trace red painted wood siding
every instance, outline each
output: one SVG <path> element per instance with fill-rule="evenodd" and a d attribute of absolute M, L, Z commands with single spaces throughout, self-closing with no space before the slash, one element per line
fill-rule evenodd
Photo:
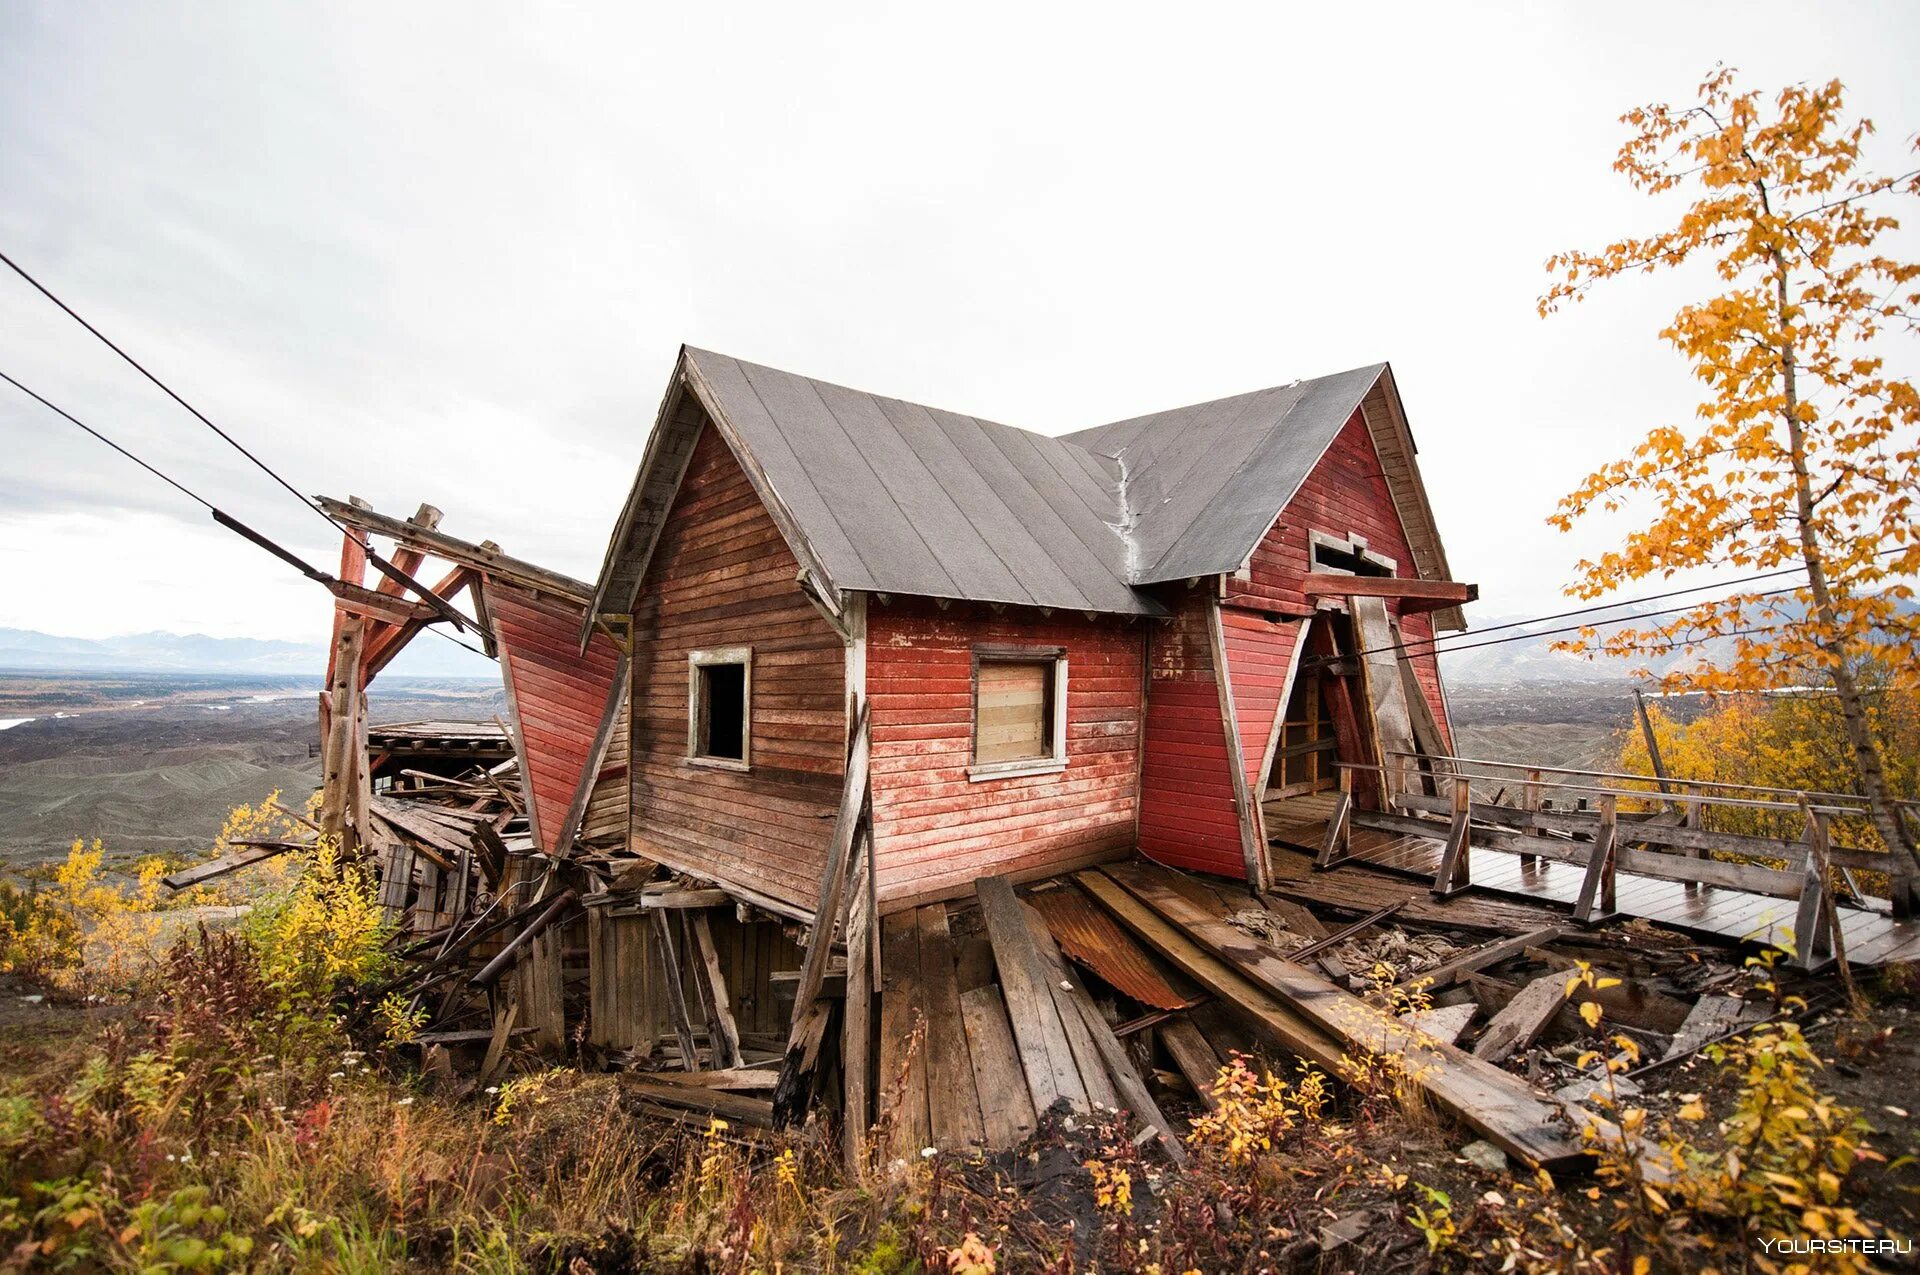
<path fill-rule="evenodd" d="M 552 853 L 561 849 L 556 842 L 577 793 L 605 713 L 619 665 L 618 650 L 604 634 L 596 633 L 583 656 L 578 649 L 578 634 L 585 614 L 582 607 L 490 579 L 485 594 L 521 744 L 534 825 L 542 849 Z"/>
<path fill-rule="evenodd" d="M 1222 613 L 1222 628 L 1248 790 L 1257 798 L 1262 786 L 1261 767 L 1276 718 L 1288 693 L 1291 658 L 1300 629 L 1300 620 L 1269 620 L 1264 614 L 1225 608 Z"/>
<path fill-rule="evenodd" d="M 872 787 L 879 897 L 883 907 L 967 894 L 981 875 L 1053 872 L 1126 853 L 1133 843 L 1146 624 L 1113 617 L 1086 618 L 1014 608 L 998 614 L 986 607 L 956 604 L 945 610 L 921 599 L 896 599 L 889 605 L 869 601 L 866 681 L 872 731 Z M 1050 774 L 973 781 L 968 778 L 972 735 L 972 652 L 976 643 L 1065 648 L 1067 661 L 1066 770 Z"/>
<path fill-rule="evenodd" d="M 845 647 L 795 584 L 798 562 L 725 442 L 709 423 L 698 439 L 645 578 L 634 615 L 631 776 L 632 846 L 637 852 L 698 876 L 754 890 L 804 909 L 812 909 L 843 780 L 845 751 Z M 750 771 L 736 772 L 693 765 L 686 759 L 690 650 L 751 645 Z"/>
<path fill-rule="evenodd" d="M 1150 666 L 1138 844 L 1144 854 L 1170 866 L 1244 878 L 1245 866 L 1227 744 L 1211 650 L 1204 592 L 1196 588 L 1166 599 L 1176 612 L 1171 622 L 1156 622 L 1151 631 Z"/>
<path fill-rule="evenodd" d="M 1312 604 L 1300 591 L 1299 580 L 1310 568 L 1310 532 L 1317 531 L 1342 539 L 1353 533 L 1365 538 L 1371 551 L 1395 560 L 1400 576 L 1415 575 L 1414 559 L 1363 417 L 1356 411 L 1256 548 L 1250 560 L 1249 579 L 1229 579 L 1228 602 L 1236 606 L 1300 615 L 1310 611 Z M 1444 733 L 1446 717 L 1436 659 L 1431 654 L 1414 657 L 1415 670 Z M 1402 618 L 1403 637 L 1410 642 L 1431 636 L 1430 615 L 1415 612 Z M 1389 613 L 1399 614 L 1399 601 L 1388 600 Z"/>

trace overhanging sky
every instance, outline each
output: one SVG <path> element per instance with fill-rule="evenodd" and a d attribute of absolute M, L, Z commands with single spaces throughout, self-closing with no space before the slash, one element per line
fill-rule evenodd
<path fill-rule="evenodd" d="M 680 341 L 876 391 L 1053 433 L 1388 358 L 1395 365 L 1456 576 L 1482 584 L 1481 616 L 1558 611 L 1570 563 L 1611 540 L 1600 525 L 1568 538 L 1542 525 L 1557 496 L 1653 423 L 1686 420 L 1698 395 L 1655 333 L 1688 290 L 1681 279 L 1631 281 L 1550 322 L 1534 316 L 1548 253 L 1655 227 L 1662 212 L 1609 171 L 1624 108 L 1655 98 L 1685 100 L 1718 59 L 1759 85 L 1840 76 L 1879 128 L 1877 166 L 1904 172 L 1920 117 L 1920 11 L 1901 5 L 1315 6 L 663 6 L 115 5 L 62 2 L 0 6 L 0 245 L 306 491 L 359 495 L 394 514 L 439 504 L 446 529 L 586 578 L 594 574 Z M 0 624 L 87 636 L 159 629 L 314 640 L 326 630 L 325 593 L 206 520 L 203 511 L 0 385 Z M 0 367 L 140 452 L 329 569 L 339 550 L 330 531 L 11 275 L 0 279 Z"/>

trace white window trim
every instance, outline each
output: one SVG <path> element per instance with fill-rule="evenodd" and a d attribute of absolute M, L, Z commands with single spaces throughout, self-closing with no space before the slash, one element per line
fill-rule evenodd
<path fill-rule="evenodd" d="M 1051 724 L 1052 755 L 986 763 L 971 762 L 965 771 L 970 782 L 1009 779 L 1063 772 L 1067 767 L 1068 659 L 1063 649 L 1056 647 L 1030 648 L 990 646 L 974 648 L 975 685 L 970 707 L 969 758 L 974 754 L 978 707 L 977 671 L 980 664 L 991 662 L 1039 663 L 1051 658 L 1053 662 L 1053 720 Z"/>
<path fill-rule="evenodd" d="M 752 646 L 690 650 L 687 742 L 685 763 L 692 766 L 739 772 L 750 771 L 752 740 Z M 707 756 L 699 753 L 700 667 L 737 664 L 743 667 L 742 706 L 742 755 L 740 759 Z"/>

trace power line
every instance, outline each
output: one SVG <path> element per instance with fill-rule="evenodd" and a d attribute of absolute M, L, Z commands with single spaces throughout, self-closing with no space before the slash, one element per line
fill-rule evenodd
<path fill-rule="evenodd" d="M 334 518 L 245 446 L 209 418 L 83 317 L 30 273 L 1 251 L 0 260 L 87 331 L 299 501 L 343 535 L 352 536 L 347 526 Z M 413 592 L 457 628 L 464 631 L 467 625 L 466 617 L 411 575 L 369 548 L 366 559 L 383 575 Z"/>
<path fill-rule="evenodd" d="M 86 433 L 212 512 L 218 512 L 211 502 L 92 427 L 86 424 L 5 373 L 0 371 L 0 378 L 18 390 L 65 419 Z"/>
<path fill-rule="evenodd" d="M 0 260 L 60 309 L 154 385 L 230 445 L 301 502 L 344 533 L 346 529 L 334 521 L 263 461 L 175 391 L 126 351 L 89 322 L 36 278 L 4 253 L 0 251 Z"/>
<path fill-rule="evenodd" d="M 1360 651 L 1345 655 L 1314 657 L 1321 663 L 1340 658 L 1357 658 L 1373 654 L 1394 652 L 1403 648 L 1425 654 L 1441 654 L 1516 641 L 1523 641 L 1604 625 L 1617 624 L 1683 611 L 1728 599 L 1710 599 L 1662 610 L 1606 618 L 1555 630 L 1527 632 L 1489 641 L 1465 642 L 1466 637 L 1477 638 L 1489 633 L 1656 601 L 1712 589 L 1721 589 L 1805 572 L 1804 566 L 1787 568 L 1574 609 L 1568 611 L 1512 621 L 1448 636 L 1438 636 L 1418 641 Z M 1871 555 L 1880 558 L 1908 552 L 1914 546 L 1896 546 Z M 1797 591 L 1793 589 L 1770 590 L 1754 597 L 1769 597 Z"/>
<path fill-rule="evenodd" d="M 0 379 L 206 509 L 218 524 L 236 533 L 287 563 L 307 577 L 329 587 L 337 583 L 336 578 L 312 566 L 296 555 L 217 507 L 197 492 L 114 440 L 1 370 Z M 487 659 L 486 652 L 428 624 L 425 630 Z"/>

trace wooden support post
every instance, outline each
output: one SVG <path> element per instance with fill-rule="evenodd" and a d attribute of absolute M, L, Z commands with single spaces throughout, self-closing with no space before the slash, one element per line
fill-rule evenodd
<path fill-rule="evenodd" d="M 699 1070 L 700 1063 L 685 996 L 683 970 L 674 945 L 666 910 L 654 910 L 645 914 L 651 917 L 656 944 L 662 963 L 669 1010 L 682 1058 L 682 1070 Z"/>
<path fill-rule="evenodd" d="M 1804 838 L 1807 850 L 1804 868 L 1804 879 L 1797 910 L 1794 933 L 1796 964 L 1809 971 L 1823 968 L 1834 960 L 1834 936 L 1829 881 L 1829 856 L 1830 842 L 1827 817 L 1823 812 L 1809 810 Z"/>
<path fill-rule="evenodd" d="M 1587 868 L 1574 913 L 1575 919 L 1584 925 L 1592 926 L 1604 923 L 1616 916 L 1617 805 L 1614 794 L 1606 793 L 1598 799 L 1599 822 L 1589 854 Z"/>
<path fill-rule="evenodd" d="M 741 1051 L 738 1027 L 732 1012 L 728 986 L 712 933 L 709 915 L 705 910 L 692 910 L 685 914 L 685 924 L 692 937 L 691 950 L 707 1018 L 712 1070 L 722 1070 L 741 1067 L 746 1064 Z"/>
<path fill-rule="evenodd" d="M 871 836 L 864 826 L 856 837 L 845 926 L 848 967 L 844 1005 L 842 1053 L 843 1101 L 842 1116 L 843 1150 L 848 1171 L 861 1181 L 867 1166 L 867 1136 L 873 1122 L 872 1091 L 874 960 L 874 867 Z"/>
<path fill-rule="evenodd" d="M 1471 780 L 1468 775 L 1456 771 L 1452 777 L 1452 812 L 1448 838 L 1440 866 L 1435 876 L 1431 891 L 1433 898 L 1444 899 L 1458 894 L 1471 886 Z"/>
<path fill-rule="evenodd" d="M 1340 788 L 1329 816 L 1320 849 L 1313 866 L 1316 871 L 1332 868 L 1351 856 L 1351 843 L 1352 797 L 1350 771 L 1342 770 L 1340 774 Z"/>
<path fill-rule="evenodd" d="M 1530 768 L 1525 771 L 1525 781 L 1523 791 L 1522 806 L 1527 812 L 1537 814 L 1541 808 L 1542 795 L 1541 772 L 1539 768 Z M 1538 861 L 1537 856 L 1523 852 L 1520 856 L 1521 868 L 1532 868 Z"/>
<path fill-rule="evenodd" d="M 357 616 L 341 615 L 332 655 L 333 671 L 327 694 L 327 729 L 322 758 L 323 799 L 319 821 L 324 835 L 334 837 L 343 854 L 352 849 L 364 826 L 349 832 L 349 823 L 359 783 L 359 761 L 355 755 L 357 742 L 359 665 L 364 641 L 364 621 Z"/>

